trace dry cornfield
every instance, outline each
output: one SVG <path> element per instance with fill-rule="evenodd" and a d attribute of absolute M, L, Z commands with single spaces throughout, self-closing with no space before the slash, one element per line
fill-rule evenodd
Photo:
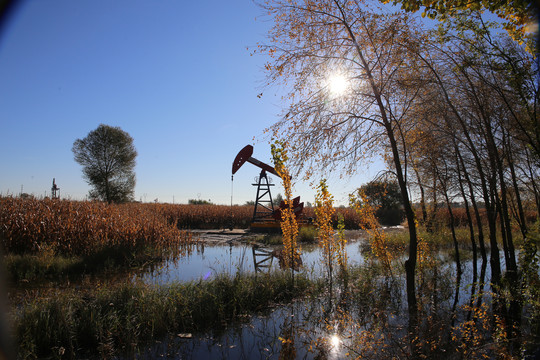
<path fill-rule="evenodd" d="M 191 236 L 187 230 L 194 229 L 218 229 L 233 226 L 237 228 L 249 228 L 253 211 L 251 206 L 159 204 L 148 203 L 108 204 L 100 202 L 41 199 L 25 199 L 14 197 L 0 197 L 0 233 L 3 250 L 9 253 L 35 253 L 46 247 L 60 254 L 86 255 L 108 247 L 124 247 L 133 248 L 143 245 L 150 245 L 156 247 L 164 247 L 175 246 L 192 241 Z M 354 210 L 346 208 L 338 208 L 333 219 L 337 225 L 337 214 L 342 213 L 344 217 L 346 228 L 353 229 L 358 227 L 359 219 Z M 305 208 L 305 218 L 314 217 L 313 209 Z"/>
<path fill-rule="evenodd" d="M 236 205 L 232 207 L 225 205 L 199 205 L 191 204 L 187 205 L 183 204 L 176 205 L 172 204 L 156 204 L 158 211 L 162 213 L 169 221 L 175 222 L 178 228 L 185 229 L 220 229 L 232 226 L 236 228 L 248 228 L 252 218 L 253 210 L 253 206 L 240 206 Z M 144 204 L 152 207 L 155 204 Z"/>
<path fill-rule="evenodd" d="M 172 247 L 178 248 L 192 241 L 191 234 L 176 227 L 174 223 L 163 214 L 159 204 L 133 204 L 110 205 L 99 202 L 76 201 L 43 199 L 44 200 L 4 197 L 0 199 L 0 233 L 3 250 L 8 253 L 36 253 L 44 248 L 53 249 L 57 254 L 87 255 L 104 249 L 117 247 L 134 248 L 148 245 L 159 248 Z"/>

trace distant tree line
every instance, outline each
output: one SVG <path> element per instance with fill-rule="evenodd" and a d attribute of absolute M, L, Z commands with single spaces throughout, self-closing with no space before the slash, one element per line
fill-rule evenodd
<path fill-rule="evenodd" d="M 195 205 L 212 205 L 212 204 L 211 200 L 193 199 L 189 199 L 188 202 L 188 204 Z"/>

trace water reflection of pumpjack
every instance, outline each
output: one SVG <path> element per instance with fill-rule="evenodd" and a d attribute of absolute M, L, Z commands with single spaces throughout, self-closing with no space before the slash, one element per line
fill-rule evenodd
<path fill-rule="evenodd" d="M 273 258 L 277 258 L 279 261 L 279 265 L 280 269 L 286 269 L 283 249 L 277 249 L 271 250 L 263 248 L 255 244 L 252 248 L 253 255 L 254 267 L 256 272 L 261 272 L 266 269 L 268 271 L 271 267 L 273 262 Z M 303 265 L 301 257 L 298 257 L 294 265 L 294 270 L 298 271 Z"/>

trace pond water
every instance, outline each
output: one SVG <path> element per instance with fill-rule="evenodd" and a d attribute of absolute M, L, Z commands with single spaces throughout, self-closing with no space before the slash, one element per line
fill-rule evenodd
<path fill-rule="evenodd" d="M 159 268 L 152 269 L 138 276 L 145 282 L 153 284 L 165 284 L 173 282 L 184 282 L 210 279 L 219 274 L 228 274 L 233 276 L 238 273 L 256 272 L 255 260 L 259 262 L 265 258 L 269 258 L 266 263 L 271 263 L 270 268 L 260 270 L 267 271 L 279 270 L 279 262 L 277 258 L 261 254 L 261 249 L 255 251 L 258 255 L 254 254 L 253 245 L 237 244 L 232 244 L 211 245 L 200 243 L 190 254 L 179 259 L 165 261 Z M 311 276 L 321 276 L 323 269 L 321 248 L 316 245 L 301 245 L 303 266 L 300 272 L 306 273 Z M 364 263 L 364 257 L 361 250 L 362 241 L 351 241 L 346 244 L 346 250 L 348 257 L 348 264 L 353 265 L 360 265 Z M 262 250 L 270 251 L 279 249 L 279 247 L 266 247 Z"/>
<path fill-rule="evenodd" d="M 279 262 L 277 258 L 271 256 L 261 255 L 257 256 L 253 249 L 253 245 L 237 243 L 211 245 L 209 244 L 199 243 L 190 254 L 178 259 L 165 261 L 161 266 L 152 268 L 133 276 L 137 279 L 149 284 L 165 285 L 174 282 L 184 282 L 204 280 L 209 280 L 219 275 L 226 274 L 233 276 L 239 273 L 253 273 L 257 270 L 255 262 L 267 257 L 265 264 L 270 264 L 269 268 L 259 269 L 263 271 L 274 271 L 279 270 Z M 441 251 L 438 255 L 440 265 L 436 270 L 448 283 L 444 288 L 448 293 L 446 297 L 448 303 L 456 302 L 456 306 L 462 305 L 469 300 L 472 289 L 471 284 L 475 281 L 472 270 L 472 258 L 462 259 L 462 273 L 459 286 L 455 286 L 457 274 L 454 258 L 453 250 Z M 315 244 L 300 244 L 303 267 L 298 271 L 311 278 L 317 278 L 326 276 L 321 247 Z M 364 239 L 350 239 L 346 245 L 348 264 L 354 267 L 365 263 L 366 248 Z M 404 253 L 394 254 L 397 262 L 404 264 L 408 254 Z M 481 281 L 482 259 L 477 259 L 477 266 L 478 271 L 476 281 Z M 484 279 L 487 284 L 491 276 L 490 266 L 486 263 Z M 405 283 L 404 273 L 396 278 L 403 284 Z M 264 248 L 267 252 L 281 248 L 276 246 Z M 405 290 L 403 285 L 400 290 L 405 300 Z M 504 258 L 501 251 L 501 262 L 504 269 Z M 473 289 L 477 292 L 478 288 Z"/>
<path fill-rule="evenodd" d="M 347 335 L 337 329 L 331 332 L 320 330 L 325 327 L 321 311 L 313 311 L 307 307 L 305 302 L 298 301 L 293 303 L 271 309 L 268 313 L 251 317 L 246 321 L 230 327 L 222 333 L 218 334 L 207 333 L 187 338 L 171 337 L 145 349 L 140 358 L 146 358 L 207 359 L 309 359 L 313 358 L 332 359 L 345 359 L 351 344 Z M 319 310 L 323 305 L 319 306 L 312 307 Z M 286 341 L 288 346 L 284 345 Z"/>
<path fill-rule="evenodd" d="M 332 326 L 332 317 L 338 312 L 322 297 L 317 299 L 299 300 L 292 303 L 276 306 L 265 313 L 247 316 L 242 320 L 218 333 L 212 332 L 197 334 L 176 334 L 147 347 L 140 354 L 141 358 L 159 358 L 163 357 L 178 359 L 192 358 L 201 359 L 270 359 L 289 358 L 308 359 L 320 358 L 331 359 L 347 358 L 346 354 L 355 348 L 354 340 L 362 329 L 358 325 Z M 165 262 L 161 268 L 148 271 L 141 276 L 143 281 L 153 284 L 165 284 L 177 281 L 195 281 L 210 279 L 218 274 L 236 274 L 256 271 L 252 245 L 232 244 L 199 245 L 190 255 L 180 259 Z M 455 285 L 456 271 L 452 250 L 438 254 L 442 264 L 437 270 L 441 279 L 440 307 L 449 313 L 451 309 L 469 303 L 471 296 L 471 284 L 473 280 L 471 259 L 461 260 L 464 271 L 459 286 Z M 312 278 L 324 276 L 321 250 L 317 245 L 301 245 L 304 268 L 300 271 Z M 390 321 L 397 334 L 406 330 L 406 310 L 405 281 L 404 276 L 397 275 L 393 298 L 402 299 Z M 359 239 L 347 243 L 346 249 L 349 265 L 361 265 L 365 262 L 363 241 Z M 271 267 L 263 271 L 275 271 L 279 269 L 278 260 L 274 258 Z M 396 261 L 403 263 L 407 254 L 399 254 Z M 485 270 L 485 280 L 489 282 L 490 270 L 488 265 Z M 480 276 L 481 260 L 478 260 L 478 277 Z M 361 308 L 349 311 L 362 312 Z M 277 249 L 268 246 L 268 250 Z"/>
<path fill-rule="evenodd" d="M 253 250 L 253 245 L 236 242 L 216 244 L 206 244 L 202 242 L 195 247 L 191 253 L 183 257 L 166 261 L 159 266 L 150 268 L 134 276 L 149 284 L 165 285 L 174 282 L 185 282 L 211 279 L 220 274 L 227 274 L 233 276 L 239 273 L 252 273 L 257 270 L 255 263 L 267 258 L 269 259 L 263 264 L 270 264 L 269 268 L 259 269 L 263 271 L 274 271 L 279 269 L 279 260 L 275 257 L 262 255 L 260 250 Z M 300 272 L 313 278 L 325 276 L 325 269 L 321 248 L 316 244 L 300 244 L 303 265 Z M 365 263 L 366 251 L 369 252 L 363 239 L 357 238 L 348 240 L 345 248 L 349 265 L 358 266 Z M 441 266 L 436 270 L 455 278 L 457 273 L 454 258 L 453 250 L 439 252 L 438 256 Z M 461 260 L 464 271 L 461 278 L 461 290 L 464 294 L 468 291 L 473 280 L 472 265 L 472 258 L 466 258 Z M 394 254 L 396 261 L 403 264 L 408 256 L 406 252 Z M 273 250 L 279 250 L 281 246 L 268 246 L 259 249 L 269 252 Z M 477 259 L 478 277 L 480 277 L 482 262 L 481 258 Z M 490 277 L 490 264 L 486 268 L 485 279 L 489 281 Z M 501 251 L 501 267 L 505 268 L 504 257 Z"/>

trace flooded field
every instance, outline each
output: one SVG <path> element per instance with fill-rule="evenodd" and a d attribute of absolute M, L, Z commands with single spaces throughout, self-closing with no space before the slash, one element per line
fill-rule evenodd
<path fill-rule="evenodd" d="M 190 254 L 181 258 L 164 262 L 159 268 L 151 270 L 139 276 L 147 283 L 164 284 L 176 281 L 184 282 L 203 279 L 205 280 L 220 274 L 234 275 L 238 273 L 261 271 L 273 271 L 279 269 L 279 263 L 278 258 L 264 254 L 279 249 L 279 246 L 260 246 L 241 243 L 241 236 L 232 236 L 228 239 L 223 237 L 217 242 L 213 236 L 213 241 L 208 241 L 208 237 L 202 236 L 200 242 Z M 321 262 L 322 257 L 321 250 L 315 243 L 308 245 L 301 245 L 303 267 L 300 271 L 316 277 L 322 275 Z M 362 241 L 359 237 L 349 241 L 346 247 L 350 265 L 361 265 L 364 261 L 364 256 L 361 251 Z M 256 269 L 256 263 L 264 260 L 271 267 Z"/>
<path fill-rule="evenodd" d="M 148 346 L 142 354 L 140 358 L 157 358 L 161 357 L 183 359 L 275 359 L 287 358 L 308 359 L 320 357 L 327 359 L 344 359 L 352 345 L 350 336 L 346 335 L 343 329 L 330 332 L 324 330 L 325 324 L 322 318 L 321 303 L 311 303 L 309 308 L 305 301 L 298 301 L 293 303 L 276 307 L 267 313 L 248 318 L 245 322 L 239 323 L 220 334 L 212 334 L 190 335 L 187 339 L 185 334 L 161 341 L 152 346 Z M 283 346 L 284 340 L 291 346 Z"/>
<path fill-rule="evenodd" d="M 303 267 L 294 275 L 312 280 L 312 284 L 321 284 L 323 289 L 292 301 L 275 301 L 272 295 L 268 304 L 258 310 L 239 313 L 230 319 L 201 329 L 196 326 L 189 330 L 173 330 L 145 340 L 134 352 L 114 358 L 124 358 L 215 359 L 277 359 L 286 358 L 309 359 L 339 359 L 362 356 L 364 351 L 386 348 L 386 358 L 406 356 L 400 349 L 406 349 L 408 315 L 403 268 L 407 255 L 403 248 L 394 254 L 393 275 L 384 274 L 372 257 L 369 245 L 360 232 L 349 232 L 347 236 L 346 252 L 349 266 L 346 280 L 339 278 L 337 268 L 333 274 L 333 287 L 330 287 L 321 249 L 317 244 L 300 244 Z M 20 288 L 21 299 L 33 297 L 53 297 L 68 289 L 85 290 L 97 284 L 120 285 L 130 283 L 143 289 L 165 289 L 188 283 L 192 288 L 206 289 L 224 277 L 231 279 L 230 286 L 237 280 L 256 275 L 253 289 L 256 297 L 260 294 L 260 283 L 270 278 L 265 275 L 281 273 L 278 256 L 281 246 L 262 245 L 252 234 L 211 231 L 198 233 L 199 240 L 186 255 L 167 260 L 158 265 L 144 266 L 122 273 L 96 275 L 77 282 L 32 284 L 30 289 Z M 453 250 L 446 249 L 433 254 L 437 259 L 437 266 L 424 272 L 418 288 L 428 319 L 444 319 L 443 324 L 464 322 L 468 315 L 465 307 L 479 294 L 479 285 L 471 286 L 474 281 L 483 282 L 484 296 L 488 302 L 490 269 L 478 261 L 476 279 L 472 273 L 471 253 L 462 249 L 462 267 L 465 271 L 458 280 Z M 439 326 L 433 330 L 443 343 L 451 343 L 449 330 Z M 284 270 L 288 282 L 291 270 Z M 213 309 L 224 302 L 211 303 Z M 184 306 L 190 313 L 194 307 Z"/>
<path fill-rule="evenodd" d="M 280 359 L 294 354 L 293 358 L 304 359 L 340 359 L 356 355 L 358 337 L 362 330 L 362 322 L 346 322 L 339 318 L 338 303 L 344 299 L 340 289 L 336 287 L 335 291 L 318 298 L 300 299 L 290 304 L 277 304 L 266 312 L 247 316 L 222 331 L 197 334 L 175 334 L 146 347 L 140 358 L 157 358 L 162 357 L 178 359 L 190 358 L 207 359 L 237 358 L 242 359 Z M 168 261 L 160 268 L 139 275 L 144 282 L 161 285 L 178 281 L 206 281 L 220 274 L 235 275 L 239 273 L 252 273 L 257 271 L 256 263 L 257 259 L 252 245 L 242 244 L 235 238 L 230 241 L 213 241 L 200 243 L 190 255 L 174 261 Z M 456 269 L 451 254 L 441 252 L 439 256 L 442 266 L 438 271 L 443 291 L 437 294 L 438 306 L 447 314 L 470 301 L 473 278 L 471 271 L 465 271 L 461 277 L 460 282 L 456 283 Z M 397 274 L 392 284 L 384 283 L 372 290 L 387 303 L 386 308 L 392 308 L 384 322 L 395 335 L 406 332 L 406 306 L 403 275 Z M 316 245 L 302 245 L 302 258 L 304 266 L 299 272 L 315 279 L 326 276 L 320 248 Z M 365 263 L 367 250 L 363 238 L 350 239 L 346 248 L 350 266 L 356 267 Z M 351 303 L 347 310 L 351 316 L 358 319 L 366 316 L 363 308 L 350 298 L 346 300 Z M 274 258 L 269 268 L 262 271 L 279 271 L 278 261 Z M 471 269 L 471 259 L 463 262 L 463 269 Z M 484 268 L 484 279 L 489 279 L 489 268 Z M 403 262 L 406 255 L 401 255 L 395 261 Z M 478 264 L 480 278 L 481 260 Z M 270 251 L 276 247 L 265 247 Z"/>

